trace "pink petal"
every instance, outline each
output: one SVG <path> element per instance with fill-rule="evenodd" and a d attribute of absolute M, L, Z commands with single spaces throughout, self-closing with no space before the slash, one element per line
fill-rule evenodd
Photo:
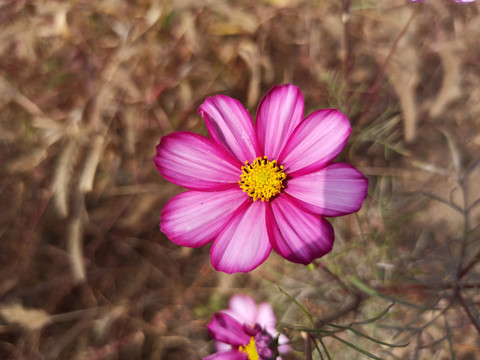
<path fill-rule="evenodd" d="M 252 119 L 250 115 L 240 102 L 235 99 L 222 95 L 218 95 L 206 99 L 204 103 L 199 107 L 199 114 L 204 118 L 210 137 L 230 151 L 241 163 L 254 160 L 259 155 L 257 139 Z"/>
<path fill-rule="evenodd" d="M 246 295 L 236 295 L 231 297 L 229 303 L 229 309 L 223 311 L 227 313 L 242 324 L 254 325 L 256 322 L 256 318 L 257 306 L 254 300 L 250 296 Z"/>
<path fill-rule="evenodd" d="M 198 247 L 202 246 L 212 241 L 220 232 L 233 215 L 234 211 L 249 199 L 237 187 L 223 191 L 211 192 L 187 191 L 175 196 L 164 206 L 161 216 L 161 229 L 171 241 L 181 246 Z"/>
<path fill-rule="evenodd" d="M 368 181 L 362 173 L 349 164 L 341 163 L 335 163 L 327 166 L 319 171 L 301 176 L 295 177 L 289 180 L 285 192 L 297 199 L 307 209 L 318 214 L 325 216 L 339 216 L 355 212 L 359 210 L 367 195 Z"/>
<path fill-rule="evenodd" d="M 241 174 L 241 164 L 212 140 L 197 134 L 186 132 L 174 132 L 162 138 L 160 144 L 156 147 L 157 153 L 154 159 L 157 169 L 166 180 L 183 187 L 194 190 L 202 190 L 207 191 L 220 190 L 236 186 Z"/>
<path fill-rule="evenodd" d="M 271 212 L 267 217 L 267 225 L 270 232 L 270 237 L 273 249 L 286 259 L 296 263 L 307 264 L 331 251 L 334 240 L 334 233 L 333 228 L 330 223 L 320 216 L 308 212 L 296 204 L 293 199 L 284 194 L 282 194 L 271 203 Z"/>
<path fill-rule="evenodd" d="M 215 313 L 211 321 L 207 324 L 207 328 L 212 337 L 218 341 L 229 344 L 235 346 L 240 346 L 248 344 L 250 340 L 250 336 L 243 331 L 243 325 L 238 322 L 228 315 L 221 313 Z"/>
<path fill-rule="evenodd" d="M 345 145 L 351 130 L 349 121 L 345 115 L 336 110 L 328 109 L 317 111 L 308 116 L 299 126 L 292 135 L 284 149 L 278 160 L 285 168 L 286 173 L 291 176 L 294 172 L 299 171 L 303 174 L 317 170 L 329 163 L 339 154 Z"/>
<path fill-rule="evenodd" d="M 277 335 L 276 326 L 276 317 L 273 311 L 272 306 L 268 303 L 264 302 L 259 305 L 256 317 L 256 323 L 262 326 L 262 328 L 266 330 L 274 337 Z"/>
<path fill-rule="evenodd" d="M 288 353 L 291 349 L 289 344 L 290 342 L 290 341 L 284 334 L 280 334 L 278 344 L 279 342 L 278 351 L 281 355 L 282 354 Z M 279 359 L 277 356 L 277 360 Z"/>
<path fill-rule="evenodd" d="M 257 131 L 260 148 L 267 157 L 271 159 L 277 159 L 293 131 L 302 120 L 304 112 L 304 101 L 303 96 L 298 87 L 289 84 L 281 86 L 274 86 L 265 96 L 260 103 L 257 112 Z"/>
<path fill-rule="evenodd" d="M 203 358 L 202 360 L 248 360 L 248 356 L 246 353 L 242 353 L 236 349 L 232 349 L 232 350 L 224 352 L 219 352 L 208 356 Z"/>
<path fill-rule="evenodd" d="M 246 205 L 242 209 L 238 211 L 215 240 L 210 250 L 212 266 L 217 270 L 228 273 L 241 272 L 249 272 L 265 261 L 271 250 L 265 223 L 265 210 L 266 204 L 259 201 L 248 201 Z"/>
<path fill-rule="evenodd" d="M 231 345 L 221 342 L 217 341 L 215 343 L 215 347 L 218 353 L 219 352 L 224 352 L 230 350 L 232 348 Z"/>

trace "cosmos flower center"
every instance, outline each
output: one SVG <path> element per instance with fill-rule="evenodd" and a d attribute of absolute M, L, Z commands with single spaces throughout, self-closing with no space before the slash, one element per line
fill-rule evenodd
<path fill-rule="evenodd" d="M 238 350 L 243 353 L 246 353 L 248 356 L 248 360 L 259 360 L 260 358 L 255 345 L 255 341 L 254 337 L 251 337 L 250 341 L 247 345 L 243 346 L 240 346 Z"/>
<path fill-rule="evenodd" d="M 273 197 L 280 193 L 284 187 L 283 182 L 286 178 L 286 175 L 281 164 L 279 167 L 276 160 L 269 161 L 267 156 L 257 158 L 250 164 L 247 160 L 242 168 L 241 180 L 239 182 L 240 188 L 249 195 L 252 199 L 254 201 L 261 199 L 261 201 L 268 201 Z"/>

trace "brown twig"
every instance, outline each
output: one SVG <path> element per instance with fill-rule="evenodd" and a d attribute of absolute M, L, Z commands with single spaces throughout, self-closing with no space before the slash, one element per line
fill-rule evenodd
<path fill-rule="evenodd" d="M 478 334 L 480 335 L 480 321 L 472 312 L 469 306 L 466 301 L 461 294 L 461 292 L 458 292 L 456 296 L 456 297 L 459 301 L 460 304 L 466 312 L 472 324 L 475 328 Z"/>

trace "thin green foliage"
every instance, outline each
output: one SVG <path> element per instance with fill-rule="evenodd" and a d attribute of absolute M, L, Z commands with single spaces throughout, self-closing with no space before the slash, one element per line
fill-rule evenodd
<path fill-rule="evenodd" d="M 281 288 L 278 286 L 277 286 L 280 292 L 287 296 L 290 300 L 292 300 L 295 304 L 305 315 L 313 327 L 315 327 L 315 324 L 311 315 L 307 309 L 299 303 L 296 299 Z"/>
<path fill-rule="evenodd" d="M 292 301 L 306 316 L 312 327 L 307 327 L 284 325 L 284 327 L 309 334 L 315 337 L 312 339 L 319 339 L 322 346 L 323 350 L 330 360 L 330 356 L 328 350 L 323 342 L 323 338 L 331 337 L 345 344 L 359 352 L 374 359 L 380 359 L 380 358 L 366 350 L 338 336 L 337 333 L 348 331 L 350 331 L 355 335 L 380 345 L 396 348 L 399 347 L 405 347 L 409 344 L 392 344 L 374 338 L 354 328 L 355 326 L 371 324 L 383 318 L 395 304 L 393 303 L 388 306 L 380 313 L 368 319 L 353 322 L 348 325 L 340 325 L 320 320 L 318 323 L 322 325 L 322 327 L 318 327 L 309 311 L 297 300 L 292 296 L 278 286 L 278 289 Z M 315 344 L 317 349 L 322 359 L 323 357 L 315 341 Z M 326 326 L 334 329 L 324 328 Z"/>
<path fill-rule="evenodd" d="M 339 337 L 334 334 L 332 334 L 332 337 L 341 342 L 352 348 L 361 353 L 368 356 L 369 357 L 378 360 L 382 360 L 382 359 L 359 347 Z"/>

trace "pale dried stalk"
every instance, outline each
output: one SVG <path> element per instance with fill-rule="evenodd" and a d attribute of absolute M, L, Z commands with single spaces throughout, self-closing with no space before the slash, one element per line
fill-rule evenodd
<path fill-rule="evenodd" d="M 43 118 L 48 118 L 45 114 L 39 107 L 10 84 L 5 78 L 0 75 L 0 83 L 2 88 L 6 90 L 6 91 L 14 101 L 26 111 L 33 116 Z"/>
<path fill-rule="evenodd" d="M 83 221 L 84 211 L 84 198 L 82 193 L 77 189 L 75 199 L 75 207 L 72 218 L 69 221 L 67 233 L 67 251 L 69 255 L 69 261 L 74 283 L 83 283 L 86 279 L 86 273 L 83 252 L 83 235 L 84 225 Z"/>
<path fill-rule="evenodd" d="M 260 55 L 257 46 L 252 42 L 246 42 L 240 45 L 239 55 L 245 62 L 250 69 L 251 73 L 247 97 L 247 104 L 248 108 L 253 108 L 258 101 L 260 90 L 261 76 Z"/>
<path fill-rule="evenodd" d="M 442 81 L 442 85 L 434 103 L 430 110 L 430 116 L 434 118 L 442 115 L 450 102 L 459 98 L 462 94 L 460 89 L 461 75 L 461 57 L 456 54 L 457 48 L 458 47 L 456 43 L 451 43 L 438 50 L 444 70 L 444 75 Z"/>
<path fill-rule="evenodd" d="M 99 163 L 103 150 L 104 136 L 96 134 L 91 142 L 91 146 L 89 151 L 86 156 L 86 158 L 81 174 L 79 182 L 79 190 L 83 193 L 90 192 L 93 188 L 93 184 L 95 173 Z"/>
<path fill-rule="evenodd" d="M 73 139 L 71 139 L 64 148 L 62 153 L 58 157 L 57 165 L 54 172 L 53 187 L 55 191 L 53 200 L 57 211 L 62 218 L 65 218 L 69 214 L 68 204 L 69 186 L 70 184 L 74 166 L 77 159 L 78 142 Z"/>
<path fill-rule="evenodd" d="M 75 122 L 75 114 L 74 113 L 69 117 L 70 123 L 67 127 L 65 124 L 56 121 L 50 118 L 40 117 L 33 117 L 32 122 L 33 126 L 38 130 L 40 130 L 45 147 L 49 147 L 51 145 L 55 143 L 68 134 L 75 134 L 78 130 L 77 124 Z"/>
<path fill-rule="evenodd" d="M 404 138 L 406 142 L 413 142 L 417 135 L 418 110 L 416 102 L 415 91 L 419 81 L 418 66 L 418 56 L 417 52 L 412 45 L 411 41 L 413 41 L 411 37 L 406 37 L 404 46 L 399 45 L 398 50 L 387 72 L 398 95 L 403 116 L 404 134 Z"/>
<path fill-rule="evenodd" d="M 30 151 L 22 154 L 10 161 L 6 165 L 6 171 L 11 174 L 24 172 L 31 171 L 46 159 L 48 155 L 47 148 L 35 148 Z"/>
<path fill-rule="evenodd" d="M 83 247 L 82 249 L 83 227 L 82 220 L 79 218 L 74 218 L 69 222 L 69 227 L 67 243 L 67 251 L 69 255 L 70 265 L 75 284 L 76 283 L 80 283 L 86 281 L 86 274 L 85 267 L 83 259 Z"/>
<path fill-rule="evenodd" d="M 119 305 L 112 308 L 95 321 L 93 328 L 93 332 L 94 332 L 96 336 L 100 338 L 112 330 L 112 325 L 121 318 L 127 315 L 129 311 L 129 307 L 125 305 Z"/>
<path fill-rule="evenodd" d="M 50 317 L 48 313 L 41 309 L 25 308 L 22 304 L 18 303 L 13 303 L 0 306 L 0 315 L 7 323 L 12 324 L 18 325 L 25 329 L 30 330 L 37 330 L 42 328 L 46 325 L 50 323 Z"/>
<path fill-rule="evenodd" d="M 415 90 L 419 81 L 419 77 L 416 73 L 411 75 L 411 77 L 405 85 L 402 95 L 399 95 L 400 99 L 400 102 L 404 117 L 404 137 L 406 142 L 412 142 L 416 139 L 417 135 L 418 119 L 418 115 L 417 106 L 415 98 Z"/>
<path fill-rule="evenodd" d="M 418 69 L 418 55 L 414 46 L 415 41 L 411 26 L 416 14 L 419 10 L 421 6 L 416 6 L 413 11 L 405 7 L 404 11 L 394 13 L 396 18 L 392 18 L 393 24 L 407 17 L 408 19 L 396 38 L 380 68 L 374 82 L 368 91 L 370 95 L 363 107 L 368 110 L 375 100 L 381 85 L 382 80 L 384 73 L 390 78 L 397 94 L 399 98 L 402 111 L 404 118 L 404 135 L 405 141 L 410 142 L 415 140 L 417 133 L 417 107 L 415 101 L 415 90 L 419 80 Z"/>
<path fill-rule="evenodd" d="M 135 121 L 134 121 L 136 114 L 132 111 L 133 110 L 129 108 L 125 110 L 125 116 L 122 116 L 121 118 L 124 128 L 124 135 L 125 139 L 124 144 L 124 149 L 127 155 L 132 155 L 135 153 L 137 134 L 135 130 Z"/>

